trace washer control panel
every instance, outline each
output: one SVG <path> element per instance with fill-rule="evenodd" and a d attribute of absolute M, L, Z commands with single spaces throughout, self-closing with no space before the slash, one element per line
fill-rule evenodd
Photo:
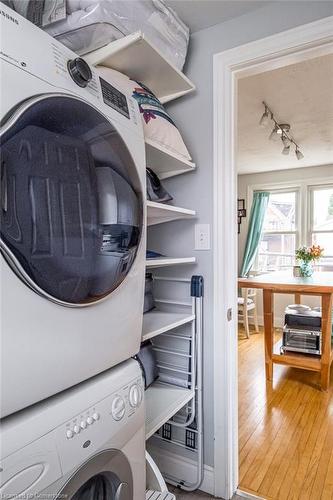
<path fill-rule="evenodd" d="M 96 422 L 100 419 L 100 415 L 99 413 L 95 411 L 92 415 L 84 416 L 80 419 L 75 421 L 73 425 L 67 428 L 66 435 L 67 439 L 72 439 L 75 435 L 80 433 L 80 432 Z"/>
<path fill-rule="evenodd" d="M 113 421 L 117 422 L 126 418 L 130 418 L 142 402 L 143 394 L 142 380 L 138 378 L 122 388 L 118 391 L 92 407 L 85 410 L 65 424 L 64 434 L 67 440 L 71 440 L 77 436 L 82 435 L 92 428 L 96 426 L 102 421 L 111 417 Z"/>
<path fill-rule="evenodd" d="M 140 373 L 125 385 L 92 406 L 88 407 L 57 428 L 56 440 L 62 469 L 64 473 L 71 471 L 80 461 L 84 461 L 92 454 L 117 442 L 120 437 L 144 428 L 143 381 Z"/>

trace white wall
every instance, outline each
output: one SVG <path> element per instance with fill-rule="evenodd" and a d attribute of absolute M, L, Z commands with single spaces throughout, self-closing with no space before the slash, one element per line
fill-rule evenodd
<path fill-rule="evenodd" d="M 249 192 L 248 188 L 252 186 L 267 185 L 276 185 L 277 188 L 279 184 L 290 183 L 296 185 L 312 183 L 320 179 L 326 180 L 333 183 L 333 165 L 326 166 L 319 166 L 277 171 L 243 175 L 238 175 L 238 198 L 245 199 L 245 204 L 248 211 L 248 216 L 242 219 L 241 230 L 239 237 L 238 257 L 239 271 L 241 267 L 246 241 L 250 210 Z M 284 310 L 287 305 L 294 302 L 292 295 L 275 295 L 275 325 L 280 328 L 283 322 Z M 262 298 L 260 290 L 258 293 L 258 307 L 259 323 L 263 324 Z M 303 297 L 301 302 L 311 306 L 319 305 L 319 299 L 312 297 Z"/>
<path fill-rule="evenodd" d="M 262 38 L 278 32 L 313 21 L 333 14 L 333 4 L 329 2 L 312 1 L 271 2 L 256 11 L 198 32 L 192 36 L 188 60 L 185 71 L 197 86 L 196 92 L 169 105 L 169 110 L 178 125 L 198 167 L 197 172 L 177 177 L 166 181 L 166 187 L 174 194 L 175 204 L 196 209 L 198 213 L 198 223 L 212 223 L 213 213 L 212 197 L 213 193 L 213 70 L 212 59 L 214 54 L 256 39 Z M 196 255 L 198 264 L 187 269 L 175 269 L 169 274 L 201 274 L 205 277 L 204 326 L 204 408 L 205 430 L 205 464 L 213 465 L 214 428 L 213 423 L 213 349 L 212 312 L 213 260 L 212 251 L 194 252 L 194 222 L 180 221 L 162 226 L 157 226 L 150 230 L 149 248 L 176 255 Z M 230 221 L 231 229 L 235 221 Z"/>

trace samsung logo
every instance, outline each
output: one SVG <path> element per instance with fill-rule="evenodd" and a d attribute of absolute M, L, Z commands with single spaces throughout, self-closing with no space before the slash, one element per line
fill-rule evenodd
<path fill-rule="evenodd" d="M 2 10 L 0 10 L 0 14 L 5 18 L 13 22 L 18 25 L 19 25 L 19 21 L 15 18 L 4 11 Z"/>

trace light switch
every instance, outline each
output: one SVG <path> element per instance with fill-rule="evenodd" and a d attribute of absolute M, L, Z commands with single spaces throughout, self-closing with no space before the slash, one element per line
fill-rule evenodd
<path fill-rule="evenodd" d="M 196 224 L 195 227 L 195 250 L 210 250 L 210 224 Z"/>

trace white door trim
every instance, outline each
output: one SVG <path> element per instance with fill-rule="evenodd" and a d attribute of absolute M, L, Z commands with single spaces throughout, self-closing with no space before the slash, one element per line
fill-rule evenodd
<path fill-rule="evenodd" d="M 214 481 L 215 495 L 229 500 L 238 487 L 238 442 L 237 359 L 237 248 L 236 222 L 237 182 L 235 161 L 236 147 L 236 126 L 237 106 L 236 91 L 237 79 L 298 62 L 303 60 L 333 52 L 333 16 L 216 54 L 213 59 L 214 77 L 214 241 L 213 247 L 214 253 L 214 429 L 215 433 L 214 456 Z M 232 318 L 228 321 L 228 310 L 232 312 Z"/>

